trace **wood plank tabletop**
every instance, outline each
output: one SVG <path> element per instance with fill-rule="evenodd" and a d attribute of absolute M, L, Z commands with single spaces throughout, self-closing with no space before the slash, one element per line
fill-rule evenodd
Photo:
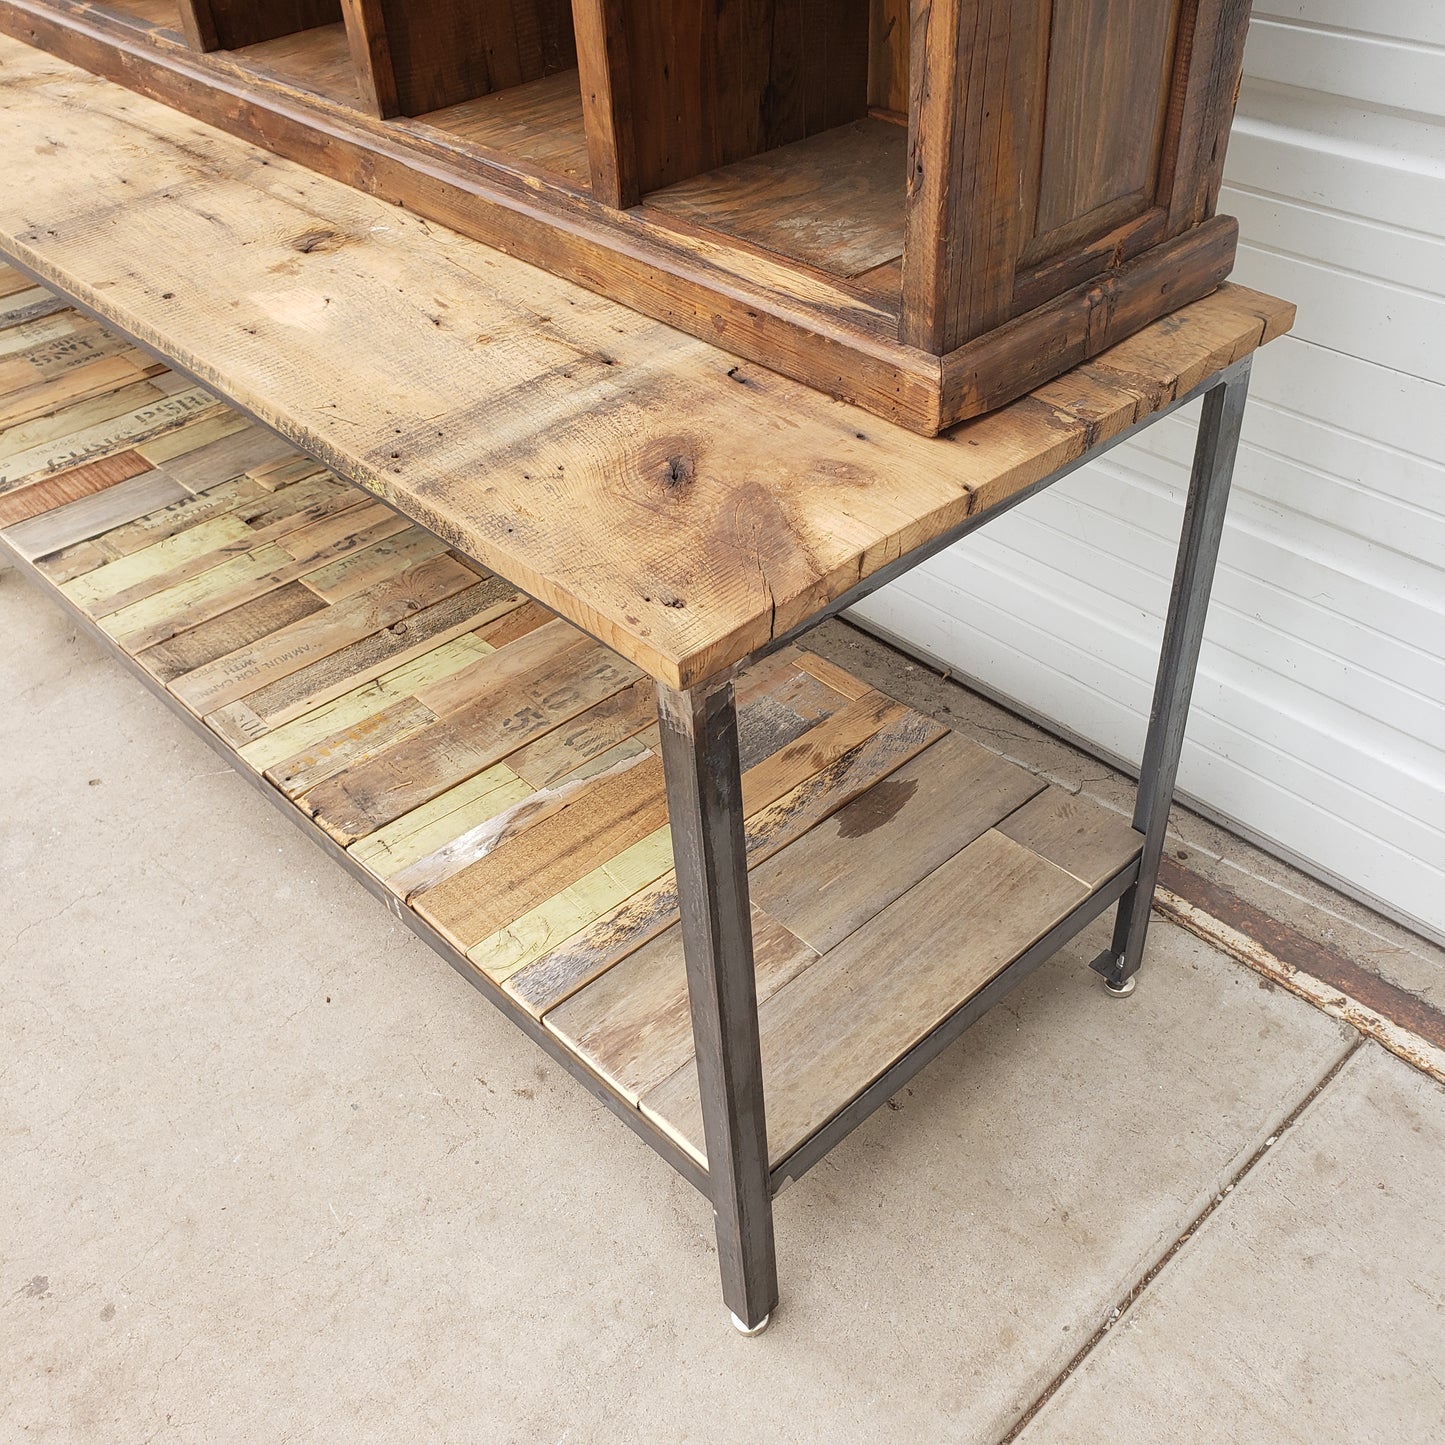
<path fill-rule="evenodd" d="M 0 251 L 250 413 L 340 476 L 360 485 L 670 686 L 692 686 L 740 662 L 894 559 L 1026 488 L 1289 328 L 1293 307 L 1229 285 L 1007 408 L 932 440 L 912 434 L 367 195 L 260 150 L 13 40 L 0 39 Z"/>
<path fill-rule="evenodd" d="M 71 309 L 36 312 L 37 299 L 0 265 L 0 549 L 111 643 L 174 706 L 211 731 L 226 757 L 342 850 L 413 924 L 493 996 L 535 1023 L 631 1118 L 693 1165 L 706 1167 L 654 690 L 638 669 L 503 581 Z M 1134 862 L 1142 841 L 1125 818 L 1066 792 L 797 646 L 741 669 L 737 681 L 743 795 L 771 1162 L 779 1165 L 1088 894 Z"/>

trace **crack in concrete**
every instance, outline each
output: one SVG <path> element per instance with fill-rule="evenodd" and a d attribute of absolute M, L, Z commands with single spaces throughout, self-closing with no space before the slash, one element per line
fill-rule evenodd
<path fill-rule="evenodd" d="M 101 896 L 105 890 L 97 889 L 69 901 L 53 913 L 31 921 L 16 932 L 7 943 L 4 957 L 8 959 L 13 951 L 27 934 L 59 919 L 76 907 L 83 903 Z"/>

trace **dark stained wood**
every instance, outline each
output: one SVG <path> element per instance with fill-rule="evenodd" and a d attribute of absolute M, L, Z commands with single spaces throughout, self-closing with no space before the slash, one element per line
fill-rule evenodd
<path fill-rule="evenodd" d="M 641 197 L 631 96 L 632 72 L 628 57 L 624 7 L 620 0 L 573 0 L 581 104 L 583 113 L 592 193 L 600 204 L 618 209 L 634 206 Z"/>
<path fill-rule="evenodd" d="M 181 14 L 188 0 L 105 0 L 107 8 L 125 15 L 150 28 L 176 31 L 181 28 Z"/>
<path fill-rule="evenodd" d="M 1004 404 L 1020 386 L 1033 389 L 1138 332 L 1147 321 L 1214 292 L 1232 269 L 1239 229 L 1233 218 L 1218 217 L 1184 232 L 1178 239 L 1156 246 L 1105 276 L 1085 283 L 987 333 L 943 358 L 944 381 L 940 425 L 945 426 Z"/>
<path fill-rule="evenodd" d="M 946 354 L 1010 319 L 1015 265 L 1021 246 L 1029 162 L 1047 81 L 1048 0 L 913 0 L 907 219 L 900 334 L 905 343 L 935 354 Z"/>
<path fill-rule="evenodd" d="M 1174 91 L 1176 110 L 1169 123 L 1173 149 L 1164 158 L 1170 181 L 1168 206 L 1170 234 L 1179 234 L 1213 215 L 1222 181 L 1226 150 L 1242 77 L 1244 50 L 1251 0 L 1188 0 L 1195 12 L 1193 26 L 1183 29 L 1185 52 L 1176 66 Z"/>
<path fill-rule="evenodd" d="M 535 81 L 577 65 L 569 0 L 343 0 L 353 61 L 361 77 L 361 93 L 374 113 L 382 117 L 420 115 Z"/>
<path fill-rule="evenodd" d="M 1239 76 L 1248 5 L 1205 0 L 914 0 L 908 213 L 900 329 L 902 340 L 943 357 L 941 424 L 972 414 L 1031 374 L 1037 380 L 1066 356 L 1086 359 L 1095 345 L 1070 320 L 1096 310 L 1096 287 L 1123 301 L 1127 315 L 1108 319 L 1116 337 L 1217 284 L 1233 262 L 1234 240 L 1216 231 L 1209 255 L 1182 242 L 1211 215 Z M 979 392 L 962 378 L 975 367 L 999 379 Z M 1028 365 L 1042 340 L 1048 364 Z M 1169 276 L 1167 297 L 1153 278 Z"/>
<path fill-rule="evenodd" d="M 1036 180 L 1025 199 L 1032 217 L 1022 259 L 1027 262 L 1050 256 L 1076 240 L 1107 232 L 1155 203 L 1161 148 L 1177 44 L 1178 4 L 1147 0 L 1054 0 L 1049 47 L 1048 84 Z"/>
<path fill-rule="evenodd" d="M 584 93 L 599 63 L 608 61 L 625 82 L 599 98 L 602 136 L 632 151 L 614 163 L 618 174 L 629 177 L 632 187 L 621 190 L 625 204 L 641 195 L 862 117 L 867 107 L 868 0 L 630 0 L 588 0 L 593 9 L 584 56 Z"/>
<path fill-rule="evenodd" d="M 340 0 L 180 0 L 181 25 L 189 41 L 201 50 L 237 49 L 340 21 Z"/>
<path fill-rule="evenodd" d="M 906 124 L 909 104 L 910 0 L 871 0 L 870 11 L 869 105 L 871 109 L 887 113 Z"/>

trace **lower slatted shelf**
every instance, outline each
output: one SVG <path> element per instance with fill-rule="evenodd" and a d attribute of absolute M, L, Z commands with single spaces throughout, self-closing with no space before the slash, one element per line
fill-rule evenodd
<path fill-rule="evenodd" d="M 620 1100 L 705 1164 L 652 684 L 619 657 L 206 394 L 0 267 L 0 541 L 224 742 L 237 766 L 263 776 L 457 955 L 546 1030 Z M 737 685 L 769 1140 L 774 1166 L 786 1160 L 893 1064 L 1138 855 L 1140 837 L 1121 819 L 1060 791 L 804 650 L 791 648 L 746 671 Z"/>

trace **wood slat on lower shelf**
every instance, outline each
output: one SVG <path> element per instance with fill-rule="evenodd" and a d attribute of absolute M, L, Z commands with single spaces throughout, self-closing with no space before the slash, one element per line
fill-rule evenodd
<path fill-rule="evenodd" d="M 0 474 L 0 541 L 222 740 L 233 758 L 349 851 L 442 950 L 549 1034 L 637 1125 L 676 1142 L 678 1166 L 705 1159 L 652 684 L 638 670 L 516 590 L 201 394 L 181 417 L 131 405 L 132 378 L 117 373 L 111 400 L 91 392 L 0 431 L 0 455 L 24 459 L 16 474 Z M 1058 790 L 815 656 L 790 647 L 741 674 L 737 689 L 770 1152 L 777 1166 L 1076 906 L 1137 856 L 1139 839 L 1125 821 Z M 33 386 L 55 332 L 104 350 L 98 328 L 63 311 L 8 351 L 10 395 Z M 25 294 L 0 267 L 0 339 L 7 301 Z M 163 401 L 178 391 L 163 372 L 146 381 Z"/>

